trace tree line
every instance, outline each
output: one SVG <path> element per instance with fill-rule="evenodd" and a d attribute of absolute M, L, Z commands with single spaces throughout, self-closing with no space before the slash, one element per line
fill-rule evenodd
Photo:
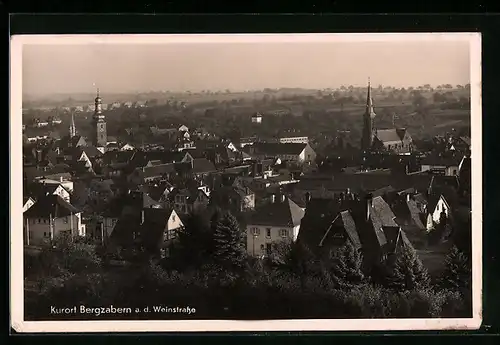
<path fill-rule="evenodd" d="M 213 214 L 194 214 L 186 219 L 184 229 L 179 232 L 177 241 L 169 249 L 169 256 L 159 261 L 144 257 L 143 261 L 121 267 L 110 267 L 107 262 L 104 249 L 81 240 L 58 239 L 52 247 L 44 249 L 35 259 L 27 256 L 25 262 L 25 276 L 36 284 L 32 292 L 26 292 L 25 313 L 27 319 L 56 319 L 58 315 L 49 315 L 50 306 L 56 304 L 62 307 L 82 304 L 88 306 L 141 307 L 162 304 L 194 307 L 197 311 L 195 319 L 204 319 L 353 318 L 424 317 L 471 317 L 471 272 L 470 259 L 456 247 L 452 248 L 446 259 L 446 268 L 440 278 L 433 282 L 413 249 L 407 247 L 376 270 L 365 270 L 361 253 L 348 242 L 325 257 L 318 257 L 308 248 L 297 243 L 285 242 L 275 243 L 266 259 L 251 258 L 246 252 L 246 234 L 232 213 L 217 209 Z M 138 315 L 128 316 L 134 318 L 193 318 L 192 315 Z"/>

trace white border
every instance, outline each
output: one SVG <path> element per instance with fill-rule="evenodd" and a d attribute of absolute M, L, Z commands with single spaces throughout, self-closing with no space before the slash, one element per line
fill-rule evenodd
<path fill-rule="evenodd" d="M 10 234 L 11 270 L 10 274 L 11 300 L 10 311 L 12 327 L 18 332 L 194 332 L 259 331 L 360 331 L 383 330 L 463 330 L 480 328 L 482 318 L 482 177 L 481 116 L 481 37 L 479 33 L 418 33 L 364 34 L 278 34 L 172 35 L 20 35 L 11 37 L 10 73 L 11 80 L 10 97 L 11 106 L 10 121 L 10 201 L 11 223 Z M 26 44 L 48 45 L 113 44 L 231 43 L 342 42 L 410 41 L 469 41 L 470 45 L 471 83 L 471 134 L 473 165 L 472 174 L 472 215 L 473 237 L 472 241 L 473 255 L 473 317 L 465 319 L 353 319 L 307 320 L 238 321 L 204 320 L 172 321 L 24 321 L 23 254 L 23 249 L 22 221 L 22 123 L 22 47 Z"/>

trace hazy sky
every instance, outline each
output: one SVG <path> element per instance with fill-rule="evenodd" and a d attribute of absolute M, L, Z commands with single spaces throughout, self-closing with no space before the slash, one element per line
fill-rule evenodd
<path fill-rule="evenodd" d="M 98 86 L 103 93 L 170 90 L 237 90 L 285 87 L 334 88 L 343 85 L 366 85 L 369 76 L 373 85 L 409 86 L 470 83 L 469 43 L 465 41 L 436 41 L 402 42 L 251 43 L 224 43 L 112 44 L 42 45 L 24 44 L 23 49 L 23 93 L 36 94 L 94 92 Z"/>

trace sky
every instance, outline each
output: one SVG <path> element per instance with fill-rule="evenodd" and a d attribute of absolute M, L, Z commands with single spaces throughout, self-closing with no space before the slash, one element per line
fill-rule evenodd
<path fill-rule="evenodd" d="M 434 39 L 433 40 L 378 42 L 347 41 L 337 42 L 278 42 L 188 43 L 126 43 L 46 44 L 29 43 L 22 46 L 22 77 L 24 94 L 43 95 L 58 93 L 92 93 L 98 86 L 103 93 L 145 92 L 150 91 L 251 90 L 267 88 L 296 87 L 320 89 L 335 88 L 345 85 L 365 86 L 369 77 L 373 85 L 403 87 L 424 85 L 457 84 L 470 83 L 469 41 Z"/>

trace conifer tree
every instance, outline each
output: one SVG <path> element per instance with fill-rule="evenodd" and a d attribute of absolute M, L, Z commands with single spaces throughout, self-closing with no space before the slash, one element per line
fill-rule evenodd
<path fill-rule="evenodd" d="M 246 239 L 245 232 L 240 227 L 235 217 L 228 212 L 222 214 L 215 227 L 214 238 L 214 252 L 213 254 L 215 262 L 223 267 L 230 268 L 242 268 L 246 258 Z"/>
<path fill-rule="evenodd" d="M 430 277 L 427 270 L 418 257 L 415 250 L 411 247 L 405 246 L 402 251 L 398 254 L 393 266 L 390 268 L 387 279 L 388 287 L 400 291 L 408 291 L 428 288 L 430 281 Z"/>
<path fill-rule="evenodd" d="M 336 250 L 332 254 L 331 271 L 333 280 L 342 288 L 350 288 L 363 282 L 365 277 L 362 271 L 362 256 L 349 240 L 344 245 Z"/>
<path fill-rule="evenodd" d="M 453 246 L 447 256 L 445 260 L 445 268 L 440 280 L 440 284 L 442 288 L 456 290 L 468 289 L 471 285 L 471 273 L 470 260 L 455 246 Z"/>

